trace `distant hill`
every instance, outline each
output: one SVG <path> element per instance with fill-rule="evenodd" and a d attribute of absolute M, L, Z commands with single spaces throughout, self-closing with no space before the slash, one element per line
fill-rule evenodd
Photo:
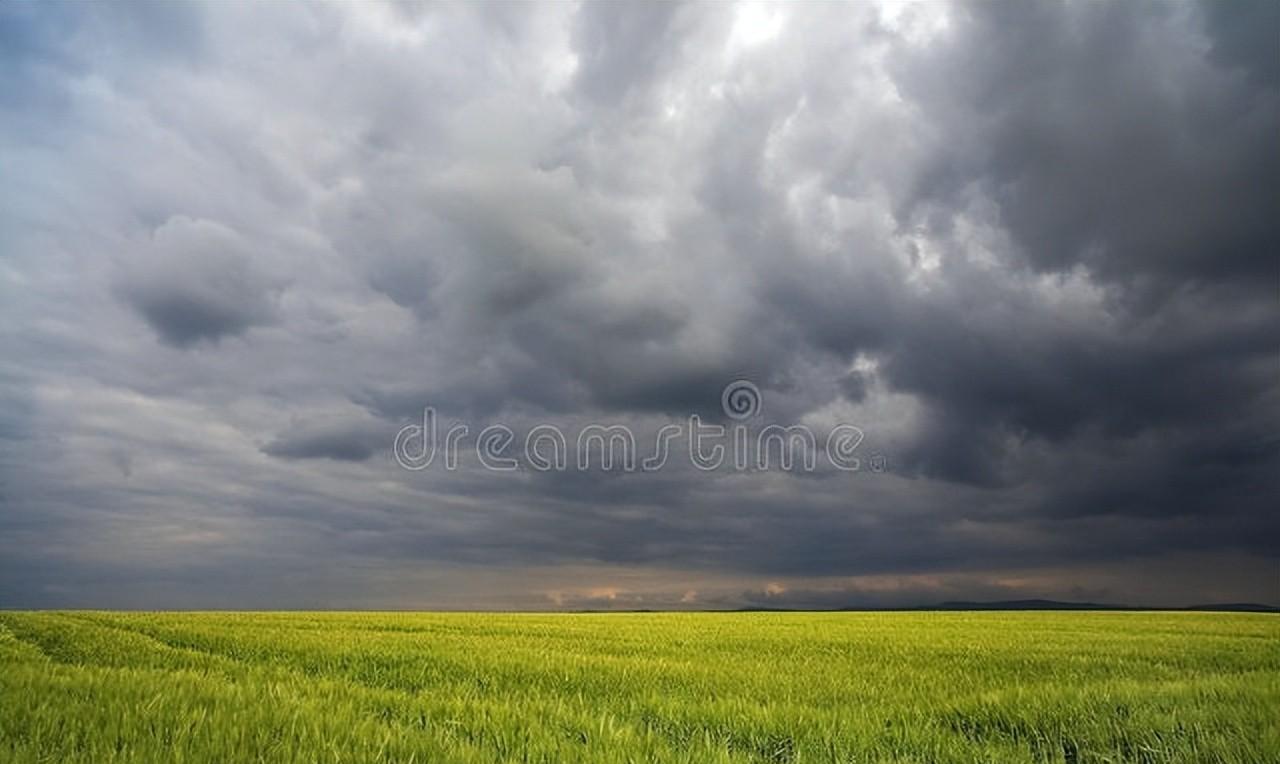
<path fill-rule="evenodd" d="M 1119 610 L 1134 609 L 1124 605 L 1105 604 L 1089 602 L 1072 602 L 1041 599 L 1014 600 L 982 602 L 976 601 L 950 601 L 920 608 L 924 610 Z"/>
<path fill-rule="evenodd" d="M 1256 603 L 1224 603 L 1202 604 L 1184 607 L 1158 607 L 1088 602 L 1077 602 L 1042 599 L 1023 599 L 999 601 L 947 601 L 935 604 L 912 607 L 846 607 L 825 609 L 829 611 L 845 612 L 864 611 L 876 612 L 885 611 L 1035 611 L 1179 611 L 1280 613 L 1280 607 Z M 790 612 L 817 610 L 821 609 L 749 606 L 737 609 L 741 612 Z"/>
<path fill-rule="evenodd" d="M 981 602 L 951 601 L 917 609 L 924 610 L 1122 610 L 1174 610 L 1228 612 L 1280 612 L 1280 608 L 1256 603 L 1225 603 L 1203 604 L 1180 608 L 1160 608 L 1088 602 L 1074 602 L 1038 599 Z"/>
<path fill-rule="evenodd" d="M 1269 612 L 1273 613 L 1280 612 L 1280 607 L 1255 603 L 1221 603 L 1215 604 L 1194 605 L 1186 608 L 1186 610 L 1199 611 L 1247 612 Z"/>

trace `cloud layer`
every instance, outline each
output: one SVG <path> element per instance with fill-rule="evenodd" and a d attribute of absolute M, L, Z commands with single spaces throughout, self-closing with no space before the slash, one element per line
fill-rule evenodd
<path fill-rule="evenodd" d="M 604 607 L 909 604 L 944 599 L 1051 596 L 1174 604 L 1213 600 L 1280 600 L 1280 375 L 1280 225 L 1280 63 L 1274 2 L 1230 3 L 717 4 L 496 6 L 167 4 L 0 7 L 0 461 L 0 605 Z M 465 456 L 458 470 L 401 471 L 389 457 L 393 434 L 432 405 L 443 420 L 485 425 L 624 423 L 645 434 L 692 414 L 717 418 L 724 384 L 745 377 L 763 390 L 763 423 L 858 424 L 885 473 L 705 473 L 683 464 L 652 474 L 489 472 Z"/>

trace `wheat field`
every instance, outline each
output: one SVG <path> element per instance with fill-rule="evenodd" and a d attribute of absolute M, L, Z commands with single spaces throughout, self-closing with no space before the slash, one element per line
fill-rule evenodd
<path fill-rule="evenodd" d="M 1280 762 L 1280 617 L 1262 614 L 1084 612 L 966 613 L 691 613 L 571 614 L 0 612 L 0 760 L 7 762 L 1167 762 Z"/>

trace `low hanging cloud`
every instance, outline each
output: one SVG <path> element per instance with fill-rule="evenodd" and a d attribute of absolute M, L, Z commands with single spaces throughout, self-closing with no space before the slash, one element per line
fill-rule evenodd
<path fill-rule="evenodd" d="M 211 221 L 173 217 L 155 230 L 149 251 L 128 263 L 129 274 L 116 287 L 122 297 L 156 333 L 162 342 L 181 348 L 243 334 L 254 326 L 271 323 L 275 318 L 278 287 L 255 268 L 249 245 L 232 230 Z"/>
<path fill-rule="evenodd" d="M 365 421 L 352 420 L 344 421 L 313 423 L 296 426 L 284 432 L 262 447 L 262 451 L 268 455 L 288 459 L 327 459 L 356 462 L 367 460 L 376 453 L 387 452 L 394 433 L 388 427 Z"/>

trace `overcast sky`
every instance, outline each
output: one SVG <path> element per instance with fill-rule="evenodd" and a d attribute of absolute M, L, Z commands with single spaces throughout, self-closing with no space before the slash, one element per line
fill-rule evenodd
<path fill-rule="evenodd" d="M 1280 3 L 660 4 L 459 5 L 1 2 L 0 7 L 0 606 L 578 608 L 905 605 L 943 600 L 1036 597 L 1156 604 L 1280 599 Z M 433 406 L 443 422 L 506 425 L 624 423 L 645 434 L 694 414 L 719 422 L 721 388 L 736 378 L 755 382 L 764 398 L 757 424 L 858 425 L 883 472 L 699 471 L 676 459 L 659 473 L 488 471 L 464 453 L 458 470 L 403 471 L 390 457 L 394 433 Z"/>

